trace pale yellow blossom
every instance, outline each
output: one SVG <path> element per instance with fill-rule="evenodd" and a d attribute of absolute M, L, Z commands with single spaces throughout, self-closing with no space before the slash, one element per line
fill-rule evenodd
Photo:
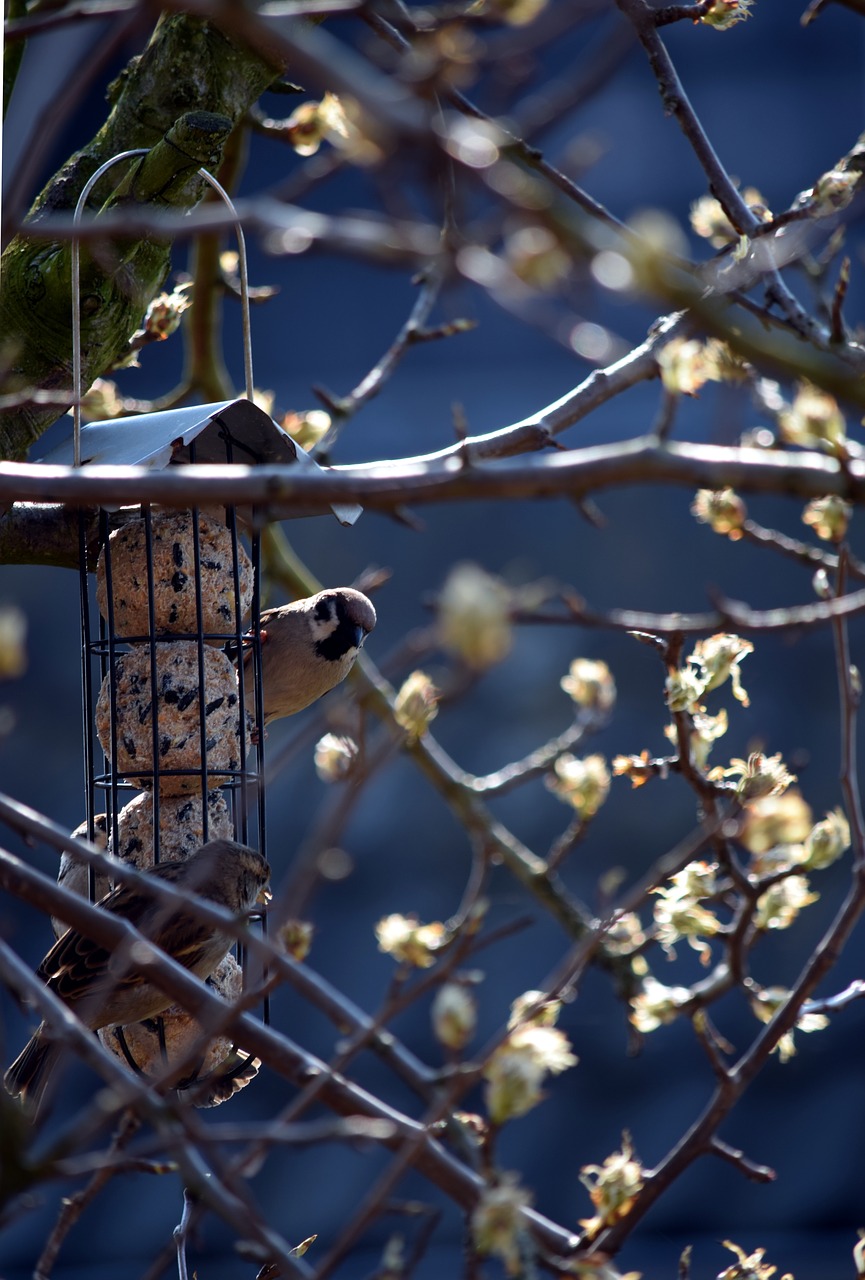
<path fill-rule="evenodd" d="M 851 838 L 849 822 L 841 809 L 836 808 L 813 827 L 805 840 L 802 862 L 803 867 L 814 870 L 826 868 L 837 860 L 850 846 Z"/>
<path fill-rule="evenodd" d="M 474 1034 L 477 1022 L 477 1003 L 473 996 L 463 983 L 448 982 L 439 988 L 432 1003 L 431 1014 L 434 1033 L 441 1044 L 454 1051 L 462 1050 Z"/>
<path fill-rule="evenodd" d="M 482 11 L 513 26 L 522 26 L 530 24 L 546 7 L 550 0 L 483 0 Z"/>
<path fill-rule="evenodd" d="M 581 1222 L 590 1237 L 606 1226 L 611 1226 L 628 1215 L 645 1182 L 644 1169 L 634 1152 L 630 1135 L 626 1131 L 623 1135 L 622 1149 L 608 1156 L 602 1165 L 591 1164 L 582 1167 L 580 1178 L 589 1193 L 593 1205 L 597 1212 L 593 1218 Z"/>
<path fill-rule="evenodd" d="M 738 235 L 727 217 L 721 204 L 715 197 L 706 194 L 691 204 L 690 219 L 692 228 L 697 235 L 710 241 L 713 247 L 721 248 L 739 239 Z M 762 222 L 771 218 L 771 214 L 761 193 L 753 187 L 743 189 L 742 196 L 745 203 Z"/>
<path fill-rule="evenodd" d="M 705 690 L 705 679 L 692 668 L 688 667 L 683 669 L 676 669 L 668 674 L 665 684 L 665 698 L 668 708 L 673 712 L 697 712 L 703 709 L 701 701 Z"/>
<path fill-rule="evenodd" d="M 709 692 L 717 688 L 729 678 L 731 682 L 733 695 L 745 708 L 749 705 L 748 696 L 741 683 L 740 663 L 755 649 L 751 642 L 734 635 L 719 633 L 697 643 L 688 661 L 700 669 L 704 683 L 704 692 Z"/>
<path fill-rule="evenodd" d="M 742 800 L 752 800 L 762 796 L 782 794 L 791 784 L 797 780 L 795 775 L 791 774 L 782 760 L 780 752 L 768 758 L 763 752 L 754 752 L 745 760 L 734 758 L 727 769 L 721 768 L 713 769 L 708 776 L 714 781 L 726 777 L 738 777 L 737 793 Z"/>
<path fill-rule="evenodd" d="M 507 1025 L 510 1032 L 525 1023 L 554 1026 L 561 1010 L 561 1000 L 546 996 L 544 992 L 536 990 L 528 990 L 513 1001 Z"/>
<path fill-rule="evenodd" d="M 774 986 L 766 988 L 754 989 L 750 992 L 749 998 L 752 1010 L 761 1022 L 768 1023 L 779 1009 L 789 999 L 790 991 L 782 987 Z M 824 1029 L 829 1025 L 829 1018 L 822 1013 L 802 1012 L 797 1020 L 795 1028 L 805 1033 L 810 1033 Z M 777 1052 L 781 1061 L 786 1063 L 796 1052 L 793 1030 L 784 1034 L 779 1040 L 773 1051 Z"/>
<path fill-rule="evenodd" d="M 677 337 L 665 345 L 660 351 L 657 358 L 662 381 L 666 390 L 674 394 L 695 395 L 709 378 L 703 345 L 699 340 Z"/>
<path fill-rule="evenodd" d="M 553 767 L 553 773 L 547 776 L 546 785 L 562 801 L 572 806 L 580 817 L 585 820 L 595 815 L 607 797 L 610 785 L 610 776 L 606 761 L 603 756 L 596 754 L 580 759 L 569 753 L 564 753 L 557 758 Z"/>
<path fill-rule="evenodd" d="M 568 674 L 561 679 L 560 686 L 579 707 L 604 713 L 610 711 L 615 704 L 616 688 L 614 679 L 607 664 L 602 661 L 583 658 L 574 658 L 570 664 Z"/>
<path fill-rule="evenodd" d="M 716 890 L 717 864 L 703 861 L 691 861 L 682 870 L 673 874 L 670 878 L 669 882 L 675 892 L 682 897 L 702 898 L 711 896 Z"/>
<path fill-rule="evenodd" d="M 654 905 L 653 911 L 658 940 L 667 954 L 673 955 L 676 942 L 684 940 L 699 954 L 702 963 L 707 964 L 711 957 L 711 949 L 704 939 L 716 935 L 721 928 L 721 924 L 711 910 L 701 905 L 701 900 L 715 894 L 717 865 L 696 860 L 671 877 L 667 884 L 654 890 L 658 900 Z"/>
<path fill-rule="evenodd" d="M 314 154 L 325 140 L 333 142 L 350 139 L 349 123 L 342 103 L 336 95 L 327 91 L 321 101 L 303 103 L 296 108 L 286 122 L 286 133 L 290 144 L 299 155 L 306 156 Z"/>
<path fill-rule="evenodd" d="M 616 955 L 629 955 L 645 944 L 646 936 L 639 915 L 634 912 L 620 912 L 606 931 L 605 938 L 605 950 Z M 634 960 L 642 962 L 642 957 L 634 955 Z"/>
<path fill-rule="evenodd" d="M 683 986 L 667 986 L 656 980 L 651 974 L 644 978 L 640 992 L 631 999 L 630 1021 L 641 1032 L 647 1034 L 661 1026 L 672 1022 L 679 1016 L 682 1009 L 692 998 L 690 990 Z"/>
<path fill-rule="evenodd" d="M 394 705 L 394 716 L 398 724 L 413 738 L 420 738 L 427 730 L 429 724 L 438 712 L 438 691 L 430 678 L 423 671 L 415 671 L 405 680 L 396 697 Z"/>
<path fill-rule="evenodd" d="M 691 513 L 699 522 L 710 525 L 713 531 L 721 535 L 727 536 L 733 541 L 741 539 L 743 526 L 747 517 L 747 508 L 741 499 L 731 488 L 717 491 L 699 489 L 691 506 Z"/>
<path fill-rule="evenodd" d="M 764 1264 L 765 1249 L 759 1248 L 749 1255 L 737 1245 L 729 1241 L 723 1241 L 724 1247 L 737 1255 L 738 1262 L 725 1269 L 718 1275 L 717 1280 L 772 1280 L 777 1271 L 777 1267 Z M 794 1280 L 793 1276 L 788 1273 L 778 1280 Z"/>
<path fill-rule="evenodd" d="M 506 1174 L 499 1177 L 495 1185 L 484 1187 L 470 1217 L 470 1227 L 473 1244 L 479 1255 L 500 1257 L 508 1276 L 524 1275 L 523 1260 L 525 1245 L 521 1242 L 525 1231 L 523 1212 L 531 1201 L 529 1194 L 519 1186 L 516 1175 Z"/>
<path fill-rule="evenodd" d="M 753 367 L 726 342 L 717 338 L 708 338 L 704 345 L 704 359 L 708 377 L 715 381 L 736 384 L 740 384 L 749 380 L 754 375 Z"/>
<path fill-rule="evenodd" d="M 275 391 L 268 389 L 253 387 L 252 401 L 255 405 L 270 417 L 272 417 L 275 401 Z"/>
<path fill-rule="evenodd" d="M 698 197 L 690 206 L 690 220 L 692 228 L 697 235 L 708 240 L 716 248 L 721 248 L 734 239 L 736 234 L 719 201 L 709 194 Z"/>
<path fill-rule="evenodd" d="M 844 417 L 835 398 L 831 394 L 808 382 L 801 382 L 791 405 L 784 408 L 778 418 L 782 436 L 789 443 L 809 448 L 821 447 L 833 452 L 842 451 L 846 443 L 846 429 Z"/>
<path fill-rule="evenodd" d="M 504 247 L 505 257 L 513 273 L 526 284 L 539 291 L 549 291 L 562 283 L 571 271 L 572 264 L 570 256 L 553 233 L 548 228 L 535 224 L 518 227 L 506 237 Z"/>
<path fill-rule="evenodd" d="M 762 855 L 780 845 L 802 844 L 811 830 L 813 821 L 811 808 L 797 790 L 789 790 L 782 794 L 763 796 L 750 801 L 745 807 L 741 837 L 742 844 L 754 855 Z"/>
<path fill-rule="evenodd" d="M 84 421 L 100 421 L 112 419 L 124 415 L 126 405 L 115 382 L 102 378 L 96 378 L 81 400 L 81 414 Z"/>
<path fill-rule="evenodd" d="M 27 651 L 26 647 L 27 621 L 25 614 L 16 605 L 0 605 L 0 678 L 5 679 L 14 678 L 23 674 L 27 666 Z"/>
<path fill-rule="evenodd" d="M 446 927 L 440 921 L 422 925 L 416 915 L 393 914 L 380 920 L 374 928 L 380 950 L 398 962 L 418 968 L 427 968 L 433 965 L 441 948 L 450 939 Z"/>
<path fill-rule="evenodd" d="M 314 752 L 314 764 L 319 778 L 326 783 L 334 783 L 349 776 L 359 755 L 359 749 L 357 743 L 349 737 L 328 733 L 317 742 Z"/>
<path fill-rule="evenodd" d="M 498 1125 L 525 1114 L 539 1103 L 543 1097 L 542 1086 L 547 1073 L 557 1074 L 578 1063 L 567 1038 L 558 1028 L 530 1022 L 515 1027 L 494 1051 L 484 1067 L 486 1105 L 491 1121 Z"/>
<path fill-rule="evenodd" d="M 646 748 L 638 755 L 617 755 L 612 762 L 612 771 L 614 776 L 624 776 L 629 778 L 634 789 L 643 786 L 654 776 L 660 775 L 664 777 L 665 762 L 655 762 Z"/>
<path fill-rule="evenodd" d="M 819 894 L 811 891 L 808 879 L 804 876 L 790 875 L 773 885 L 758 898 L 754 921 L 758 928 L 766 930 L 779 930 L 788 928 L 797 918 L 801 910 L 819 899 Z"/>
<path fill-rule="evenodd" d="M 437 602 L 437 620 L 438 638 L 444 649 L 458 656 L 471 668 L 481 671 L 499 662 L 509 653 L 512 643 L 511 594 L 504 582 L 473 562 L 465 562 L 455 566 L 448 575 Z"/>
<path fill-rule="evenodd" d="M 187 293 L 192 287 L 192 281 L 180 283 L 171 293 L 162 292 L 150 302 L 144 317 L 143 330 L 147 335 L 156 340 L 165 340 L 179 327 L 183 314 L 192 304 L 193 300 Z"/>
<path fill-rule="evenodd" d="M 314 925 L 310 922 L 297 919 L 289 919 L 278 928 L 277 941 L 282 951 L 298 962 L 302 962 L 307 956 L 311 948 L 314 931 Z"/>
<path fill-rule="evenodd" d="M 825 497 L 813 499 L 807 505 L 802 516 L 803 523 L 813 528 L 818 537 L 827 541 L 840 542 L 845 538 L 852 513 L 852 504 L 837 495 L 828 495 Z"/>
<path fill-rule="evenodd" d="M 824 173 L 815 184 L 811 191 L 814 212 L 820 217 L 835 213 L 849 205 L 857 191 L 862 175 L 860 170 L 839 167 Z"/>
<path fill-rule="evenodd" d="M 750 11 L 755 0 L 714 0 L 714 2 L 706 13 L 702 15 L 699 21 L 718 30 L 725 30 L 739 22 L 745 20 L 751 16 Z"/>
<path fill-rule="evenodd" d="M 690 737 L 690 752 L 695 765 L 700 771 L 705 770 L 710 752 L 715 741 L 724 735 L 728 729 L 728 715 L 724 707 L 715 716 L 709 715 L 704 712 L 693 712 Z M 678 733 L 676 724 L 667 724 L 664 729 L 664 734 L 674 747 L 678 747 Z"/>
<path fill-rule="evenodd" d="M 283 415 L 278 425 L 304 450 L 309 451 L 322 440 L 332 425 L 331 417 L 325 410 L 311 409 L 300 412 L 289 412 Z"/>

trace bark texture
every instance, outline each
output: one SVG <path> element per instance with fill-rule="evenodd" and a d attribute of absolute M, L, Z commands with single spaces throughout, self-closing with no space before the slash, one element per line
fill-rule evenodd
<path fill-rule="evenodd" d="M 144 147 L 153 149 L 143 160 L 120 163 L 95 186 L 87 205 L 94 212 L 131 202 L 190 208 L 201 199 L 205 184 L 197 174 L 198 167 L 217 169 L 229 131 L 283 68 L 266 58 L 232 42 L 214 24 L 183 14 L 161 18 L 144 53 L 132 61 L 110 88 L 111 113 L 95 137 L 62 167 L 35 200 L 29 220 L 41 220 L 53 212 L 73 210 L 84 185 L 102 163 L 122 151 Z M 57 392 L 72 388 L 71 279 L 69 242 L 41 243 L 28 239 L 26 229 L 9 244 L 0 264 L 0 394 L 25 396 L 28 389 Z M 119 358 L 169 269 L 170 243 L 150 237 L 128 243 L 95 242 L 81 257 L 82 380 L 84 389 Z M 0 412 L 0 458 L 20 460 L 59 413 L 57 406 L 28 402 Z"/>

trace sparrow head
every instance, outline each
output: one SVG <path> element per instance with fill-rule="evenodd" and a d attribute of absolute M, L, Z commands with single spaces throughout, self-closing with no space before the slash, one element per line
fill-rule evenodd
<path fill-rule="evenodd" d="M 229 839 L 215 839 L 201 846 L 182 867 L 182 883 L 202 896 L 225 906 L 237 914 L 247 914 L 263 896 L 270 880 L 271 868 L 263 855 L 253 848 Z"/>
<path fill-rule="evenodd" d="M 268 610 L 261 615 L 261 658 L 265 725 L 278 718 L 296 714 L 339 684 L 349 673 L 367 636 L 376 624 L 375 608 L 364 594 L 352 588 L 330 588 L 310 597 Z"/>
<path fill-rule="evenodd" d="M 312 597 L 306 602 L 310 618 L 310 630 L 316 652 L 323 660 L 340 663 L 350 655 L 352 662 L 368 635 L 376 625 L 376 613 L 371 601 L 362 593 L 352 588 L 332 588 L 323 591 Z"/>

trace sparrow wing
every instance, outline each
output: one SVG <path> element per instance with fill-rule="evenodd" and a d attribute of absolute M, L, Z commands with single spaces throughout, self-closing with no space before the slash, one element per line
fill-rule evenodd
<path fill-rule="evenodd" d="M 111 969 L 112 951 L 75 929 L 70 929 L 55 944 L 41 963 L 38 974 L 61 999 L 71 1004 L 84 997 L 91 999 L 106 989 L 129 990 L 141 986 L 145 980 L 133 969 L 127 967 L 121 975 Z M 173 912 L 168 913 L 143 890 L 138 887 L 119 885 L 95 904 L 101 909 L 122 917 L 153 939 L 155 944 L 167 950 L 183 965 L 194 969 L 196 958 L 200 958 L 208 941 L 212 941 L 212 930 L 190 917 Z M 184 863 L 167 862 L 156 866 L 147 873 L 173 883 L 181 876 Z M 161 916 L 155 933 L 146 926 L 156 914 Z M 164 946 L 170 934 L 171 947 Z"/>

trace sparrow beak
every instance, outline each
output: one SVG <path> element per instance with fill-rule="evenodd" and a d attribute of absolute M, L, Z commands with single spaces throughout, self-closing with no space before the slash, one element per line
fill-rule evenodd
<path fill-rule="evenodd" d="M 354 630 L 354 635 L 355 647 L 358 649 L 362 648 L 365 640 L 368 634 L 364 628 L 358 625 Z"/>
<path fill-rule="evenodd" d="M 256 903 L 265 907 L 269 904 L 272 899 L 272 893 L 268 886 L 264 886 L 260 891 L 256 899 Z"/>

